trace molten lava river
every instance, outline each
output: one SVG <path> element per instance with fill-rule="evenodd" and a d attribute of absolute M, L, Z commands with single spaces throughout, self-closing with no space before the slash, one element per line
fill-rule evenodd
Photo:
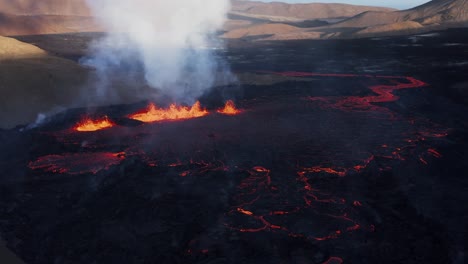
<path fill-rule="evenodd" d="M 7 209 L 14 220 L 2 228 L 15 251 L 31 263 L 127 263 L 329 263 L 369 263 L 382 263 L 379 257 L 396 254 L 389 248 L 412 244 L 419 251 L 419 236 L 428 226 L 398 224 L 402 216 L 392 214 L 383 201 L 393 196 L 398 202 L 399 192 L 392 188 L 393 175 L 408 164 L 422 170 L 445 154 L 438 149 L 449 134 L 449 129 L 419 115 L 402 114 L 401 103 L 406 93 L 423 91 L 428 84 L 412 77 L 341 74 L 323 74 L 303 72 L 262 72 L 258 75 L 301 80 L 300 84 L 292 82 L 266 87 L 259 86 L 247 87 L 241 96 L 215 102 L 204 97 L 191 106 L 155 104 L 105 107 L 91 112 L 76 110 L 58 115 L 44 125 L 17 133 L 9 132 L 3 136 L 16 143 L 14 153 L 20 153 L 7 164 L 1 164 L 5 172 L 16 173 L 19 191 L 1 190 L 8 199 L 18 201 Z M 438 237 L 424 237 L 430 241 Z"/>

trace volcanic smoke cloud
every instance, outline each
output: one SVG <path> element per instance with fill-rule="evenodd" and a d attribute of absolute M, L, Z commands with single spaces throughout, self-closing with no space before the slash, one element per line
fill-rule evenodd
<path fill-rule="evenodd" d="M 109 96 L 109 79 L 116 75 L 116 69 L 120 70 L 118 75 L 129 74 L 136 69 L 143 69 L 146 81 L 150 87 L 158 89 L 164 95 L 178 102 L 191 103 L 213 85 L 218 73 L 227 74 L 226 67 L 220 60 L 215 57 L 211 48 L 218 43 L 214 40 L 213 36 L 224 24 L 230 5 L 230 0 L 87 0 L 90 7 L 108 32 L 106 37 L 93 44 L 91 57 L 85 59 L 84 63 L 96 68 L 100 81 L 98 93 L 101 97 Z"/>

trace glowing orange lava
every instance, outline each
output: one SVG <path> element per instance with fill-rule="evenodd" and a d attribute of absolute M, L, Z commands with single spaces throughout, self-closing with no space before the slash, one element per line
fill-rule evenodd
<path fill-rule="evenodd" d="M 170 120 L 180 120 L 196 118 L 202 117 L 208 115 L 209 113 L 206 109 L 202 109 L 200 104 L 201 103 L 197 101 L 194 105 L 190 107 L 184 106 L 178 106 L 175 104 L 171 104 L 169 108 L 165 109 L 159 108 L 153 104 L 150 104 L 146 110 L 142 112 L 134 114 L 129 116 L 129 118 L 147 123 Z"/>
<path fill-rule="evenodd" d="M 235 104 L 232 100 L 228 100 L 226 103 L 224 108 L 223 109 L 219 109 L 217 112 L 222 114 L 229 115 L 236 115 L 241 113 L 241 111 L 240 110 L 236 108 Z"/>
<path fill-rule="evenodd" d="M 343 259 L 342 259 L 338 257 L 330 257 L 327 261 L 322 264 L 341 264 L 343 263 Z"/>
<path fill-rule="evenodd" d="M 105 118 L 94 120 L 90 118 L 85 118 L 77 124 L 74 128 L 74 130 L 81 132 L 91 132 L 100 130 L 113 127 L 115 124 L 110 121 L 107 117 L 103 117 Z"/>
<path fill-rule="evenodd" d="M 41 170 L 45 172 L 57 174 L 66 174 L 77 175 L 89 173 L 96 174 L 104 170 L 107 170 L 113 166 L 119 165 L 127 157 L 125 152 L 114 153 L 110 152 L 97 152 L 95 153 L 65 153 L 60 155 L 54 154 L 41 157 L 36 160 L 29 163 L 29 168 L 36 170 Z"/>

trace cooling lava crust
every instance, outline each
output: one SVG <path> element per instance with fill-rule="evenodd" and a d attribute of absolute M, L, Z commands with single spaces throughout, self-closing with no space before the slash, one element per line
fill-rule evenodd
<path fill-rule="evenodd" d="M 94 109 L 78 109 L 59 114 L 43 125 L 1 132 L 2 149 L 9 149 L 0 166 L 5 174 L 0 196 L 2 203 L 0 227 L 9 247 L 28 263 L 330 263 L 448 263 L 450 254 L 446 236 L 437 223 L 424 217 L 408 203 L 405 192 L 398 183 L 400 171 L 411 170 L 424 175 L 432 164 L 443 158 L 450 129 L 417 114 L 403 114 L 398 101 L 408 93 L 418 93 L 427 87 L 426 83 L 413 77 L 299 72 L 257 72 L 258 75 L 290 78 L 281 84 L 248 87 L 231 98 L 218 99 L 224 92 L 219 90 L 205 96 L 193 106 L 124 105 Z"/>

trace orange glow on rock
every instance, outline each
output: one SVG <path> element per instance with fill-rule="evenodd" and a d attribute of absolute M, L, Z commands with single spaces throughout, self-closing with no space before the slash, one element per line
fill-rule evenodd
<path fill-rule="evenodd" d="M 224 108 L 218 110 L 217 112 L 222 114 L 229 115 L 236 115 L 241 113 L 241 111 L 240 110 L 236 108 L 235 104 L 232 100 L 228 100 L 226 103 Z"/>
<path fill-rule="evenodd" d="M 181 120 L 197 118 L 205 116 L 209 114 L 207 110 L 201 108 L 200 102 L 197 101 L 194 105 L 190 107 L 184 106 L 178 106 L 175 104 L 171 104 L 169 108 L 167 109 L 158 108 L 155 104 L 150 104 L 146 110 L 129 116 L 129 118 L 147 123 L 162 121 L 175 120 Z"/>
<path fill-rule="evenodd" d="M 103 117 L 105 118 L 94 120 L 90 118 L 85 118 L 77 124 L 74 128 L 74 130 L 81 132 L 91 132 L 100 130 L 113 127 L 114 125 L 107 117 Z"/>
<path fill-rule="evenodd" d="M 341 264 L 343 263 L 343 259 L 342 259 L 338 257 L 330 257 L 327 261 L 322 264 Z"/>
<path fill-rule="evenodd" d="M 442 157 L 442 153 L 441 155 L 437 150 L 433 149 L 428 149 L 428 152 L 432 155 L 437 158 L 441 158 Z"/>
<path fill-rule="evenodd" d="M 245 210 L 241 208 L 238 208 L 237 211 L 243 214 L 252 216 L 253 214 L 251 211 Z"/>
<path fill-rule="evenodd" d="M 336 169 L 332 168 L 317 166 L 318 167 L 307 168 L 306 172 L 318 173 L 325 172 L 323 173 L 333 174 L 338 176 L 343 177 L 346 175 L 347 171 L 343 169 L 341 170 Z"/>
<path fill-rule="evenodd" d="M 107 152 L 97 152 L 95 153 L 67 153 L 60 155 L 54 154 L 41 157 L 36 160 L 29 163 L 29 168 L 33 170 L 41 170 L 48 173 L 77 175 L 89 173 L 96 174 L 104 170 L 108 170 L 110 167 L 119 165 L 125 159 L 127 154 L 124 152 L 115 153 Z"/>
<path fill-rule="evenodd" d="M 359 201 L 355 201 L 354 200 L 353 205 L 357 207 L 361 207 L 362 205 L 363 204 Z"/>
<path fill-rule="evenodd" d="M 257 166 L 253 168 L 256 172 L 270 172 L 269 170 L 263 167 Z"/>

